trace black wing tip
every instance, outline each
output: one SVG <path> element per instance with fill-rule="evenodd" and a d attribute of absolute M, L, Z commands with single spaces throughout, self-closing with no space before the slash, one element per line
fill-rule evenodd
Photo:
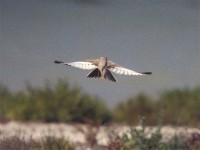
<path fill-rule="evenodd" d="M 150 75 L 153 73 L 151 72 L 144 72 L 141 74 Z"/>
<path fill-rule="evenodd" d="M 59 64 L 64 63 L 61 61 L 55 60 L 54 63 Z"/>

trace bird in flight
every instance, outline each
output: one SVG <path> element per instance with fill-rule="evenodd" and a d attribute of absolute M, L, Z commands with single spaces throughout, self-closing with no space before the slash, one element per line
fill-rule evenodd
<path fill-rule="evenodd" d="M 134 71 L 126 68 L 109 60 L 105 56 L 104 58 L 103 56 L 98 59 L 95 59 L 80 61 L 68 63 L 61 61 L 55 60 L 54 63 L 59 64 L 63 64 L 69 66 L 76 67 L 81 69 L 85 69 L 88 70 L 93 69 L 87 76 L 87 77 L 92 78 L 101 78 L 106 79 L 110 81 L 116 82 L 117 81 L 110 71 L 111 71 L 118 74 L 125 75 L 150 75 L 153 73 L 151 72 L 140 72 L 142 73 L 136 72 Z"/>

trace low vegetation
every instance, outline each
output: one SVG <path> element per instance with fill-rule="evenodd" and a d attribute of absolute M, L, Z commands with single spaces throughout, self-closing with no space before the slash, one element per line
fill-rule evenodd
<path fill-rule="evenodd" d="M 144 117 L 141 120 L 140 128 L 130 128 L 130 130 L 122 134 L 122 136 L 118 135 L 117 133 L 113 133 L 108 142 L 107 145 L 99 145 L 96 138 L 96 134 L 93 133 L 95 132 L 87 133 L 91 135 L 86 135 L 87 141 L 84 143 L 72 143 L 68 141 L 65 137 L 57 137 L 53 135 L 48 135 L 36 140 L 31 137 L 23 136 L 23 133 L 15 135 L 9 136 L 5 134 L 1 133 L 0 136 L 0 148 L 3 150 L 33 150 L 37 149 L 46 150 L 75 150 L 82 149 L 105 150 L 200 150 L 200 133 L 194 133 L 189 136 L 184 136 L 175 133 L 171 138 L 167 140 L 163 140 L 163 136 L 161 133 L 161 128 L 163 128 L 159 126 L 153 131 L 149 131 L 147 125 L 146 127 Z"/>
<path fill-rule="evenodd" d="M 193 89 L 186 88 L 184 89 L 177 89 L 165 91 L 156 99 L 153 99 L 143 93 L 138 95 L 134 97 L 130 97 L 128 100 L 121 102 L 115 106 L 114 113 L 115 120 L 119 122 L 123 122 L 131 124 L 137 124 L 138 118 L 142 116 L 146 116 L 146 121 L 148 125 L 156 125 L 160 124 L 164 125 L 187 126 L 197 126 L 197 128 L 200 124 L 200 113 L 199 109 L 200 103 L 200 87 L 197 87 Z"/>
<path fill-rule="evenodd" d="M 168 90 L 159 95 L 157 99 L 153 99 L 149 96 L 143 93 L 137 95 L 119 103 L 112 109 L 109 108 L 103 100 L 98 97 L 95 97 L 87 93 L 82 92 L 79 87 L 69 85 L 67 81 L 61 79 L 53 86 L 47 83 L 44 87 L 34 87 L 29 84 L 26 86 L 26 90 L 18 92 L 11 92 L 6 86 L 0 85 L 0 119 L 3 120 L 31 121 L 50 122 L 74 122 L 81 123 L 94 122 L 103 123 L 116 122 L 125 123 L 133 125 L 137 125 L 140 117 L 143 116 L 146 118 L 146 125 L 156 125 L 160 124 L 164 125 L 168 124 L 172 125 L 195 126 L 199 126 L 200 118 L 199 105 L 200 107 L 200 86 L 192 89 L 187 88 L 183 89 L 178 89 Z"/>
<path fill-rule="evenodd" d="M 95 122 L 99 121 L 103 123 L 111 121 L 112 116 L 110 111 L 106 105 L 100 98 L 92 96 L 86 93 L 84 93 L 77 87 L 70 87 L 68 83 L 63 80 L 59 80 L 53 89 L 48 83 L 44 88 L 35 88 L 30 85 L 27 86 L 26 91 L 22 91 L 20 92 L 14 93 L 10 91 L 4 86 L 0 86 L 0 102 L 1 100 L 0 119 L 4 120 L 32 121 L 49 122 L 76 122 L 83 123 L 89 120 L 95 121 Z"/>
<path fill-rule="evenodd" d="M 26 139 L 22 137 L 16 136 L 18 135 L 14 135 L 10 137 L 5 137 L 1 138 L 0 143 L 0 148 L 3 150 L 31 150 L 35 149 L 48 150 L 74 150 L 74 145 L 70 144 L 68 141 L 63 138 L 57 138 L 53 136 L 48 136 L 43 139 L 40 140 L 42 141 L 36 141 L 31 138 L 31 137 L 28 139 Z"/>
<path fill-rule="evenodd" d="M 102 99 L 81 91 L 81 88 L 69 85 L 68 81 L 62 80 L 58 80 L 58 82 L 53 86 L 47 83 L 44 87 L 34 87 L 28 84 L 25 91 L 14 92 L 8 89 L 6 86 L 0 85 L 0 120 L 1 122 L 10 120 L 23 121 L 53 122 L 82 123 L 96 124 L 100 126 L 101 124 L 114 122 L 121 123 L 125 123 L 131 125 L 139 125 L 139 118 L 145 119 L 145 124 L 141 123 L 142 129 L 140 130 L 132 129 L 121 137 L 117 136 L 110 140 L 107 147 L 102 149 L 117 150 L 146 150 L 153 149 L 158 150 L 189 149 L 196 150 L 200 149 L 200 136 L 198 133 L 194 134 L 189 138 L 180 137 L 175 135 L 168 141 L 162 141 L 162 136 L 159 129 L 164 125 L 185 126 L 199 127 L 200 123 L 200 113 L 199 109 L 200 103 L 200 86 L 190 89 L 189 88 L 168 90 L 159 95 L 157 99 L 154 99 L 143 93 L 137 95 L 119 103 L 111 110 Z M 16 135 L 9 137 L 4 137 L 0 132 L 0 147 L 4 149 L 26 150 L 33 149 L 55 149 L 72 150 L 77 148 L 64 138 L 46 137 L 40 141 L 34 141 L 31 137 L 27 140 Z M 95 138 L 96 134 L 92 132 L 87 135 L 88 145 L 93 147 L 94 150 L 97 143 Z M 155 132 L 149 138 L 145 132 L 145 125 L 150 126 L 159 126 Z"/>
<path fill-rule="evenodd" d="M 193 149 L 194 147 L 194 145 L 188 142 L 186 142 L 190 140 L 190 138 L 189 138 L 178 136 L 176 134 L 170 139 L 166 141 L 163 140 L 161 132 L 161 127 L 157 127 L 155 131 L 150 134 L 147 132 L 145 132 L 146 128 L 145 123 L 145 118 L 143 118 L 142 117 L 140 127 L 141 125 L 141 129 L 131 128 L 130 132 L 123 134 L 123 136 L 121 137 L 117 136 L 113 139 L 110 142 L 108 146 L 109 149 L 112 150 L 186 150 Z"/>

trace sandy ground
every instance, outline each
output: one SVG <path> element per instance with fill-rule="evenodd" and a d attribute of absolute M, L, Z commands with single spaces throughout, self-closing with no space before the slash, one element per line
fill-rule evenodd
<path fill-rule="evenodd" d="M 129 126 L 113 124 L 112 125 L 95 127 L 94 126 L 79 124 L 67 124 L 61 123 L 57 124 L 53 123 L 48 124 L 40 123 L 27 123 L 13 122 L 9 122 L 4 124 L 0 124 L 0 135 L 6 135 L 6 137 L 14 135 L 19 135 L 24 137 L 22 138 L 26 138 L 29 139 L 30 137 L 35 140 L 40 140 L 46 136 L 63 137 L 68 140 L 72 143 L 77 144 L 85 144 L 88 142 L 88 138 L 93 138 L 96 140 L 97 144 L 102 146 L 106 146 L 113 135 L 117 135 L 121 136 L 125 133 L 129 133 L 127 132 L 131 130 Z M 177 127 L 165 126 L 161 128 L 161 133 L 164 141 L 169 139 L 176 134 L 177 135 L 185 136 L 188 137 L 193 133 L 199 133 L 200 135 L 200 129 L 193 128 L 179 127 Z M 155 132 L 156 128 L 154 127 L 147 127 L 145 131 L 147 134 L 147 136 L 150 136 L 152 132 Z M 141 127 L 137 126 L 139 127 L 132 127 L 137 129 L 141 129 Z M 4 136 L 0 136 L 1 138 Z"/>

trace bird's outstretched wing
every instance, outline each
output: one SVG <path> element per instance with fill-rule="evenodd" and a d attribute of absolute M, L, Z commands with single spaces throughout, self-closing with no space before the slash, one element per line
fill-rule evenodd
<path fill-rule="evenodd" d="M 57 64 L 62 64 L 70 66 L 75 67 L 82 69 L 90 70 L 91 69 L 97 68 L 98 67 L 93 64 L 94 63 L 83 61 L 79 61 L 75 62 L 67 63 L 60 61 L 57 60 L 53 62 Z"/>
<path fill-rule="evenodd" d="M 108 66 L 110 67 L 108 67 L 112 72 L 123 75 L 149 75 L 153 73 L 150 72 L 140 72 L 142 73 L 136 72 L 134 71 L 126 68 L 111 61 L 108 61 Z"/>
<path fill-rule="evenodd" d="M 111 71 L 117 73 L 117 74 L 128 75 L 149 75 L 153 73 L 149 72 L 141 72 L 143 73 L 136 72 L 132 70 L 122 67 L 113 67 L 115 68 L 110 68 Z"/>

